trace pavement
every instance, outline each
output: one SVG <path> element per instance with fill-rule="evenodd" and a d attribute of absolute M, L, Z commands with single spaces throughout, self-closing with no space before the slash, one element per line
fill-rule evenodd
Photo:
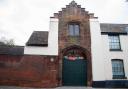
<path fill-rule="evenodd" d="M 123 88 L 99 88 L 85 87 L 64 87 L 50 88 L 36 88 L 24 87 L 10 86 L 0 86 L 0 89 L 125 89 Z M 128 89 L 128 88 L 124 88 L 127 89 Z"/>

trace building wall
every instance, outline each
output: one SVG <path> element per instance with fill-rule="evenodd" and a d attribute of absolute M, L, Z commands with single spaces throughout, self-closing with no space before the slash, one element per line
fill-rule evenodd
<path fill-rule="evenodd" d="M 20 86 L 41 87 L 56 87 L 60 85 L 62 85 L 62 78 L 63 52 L 66 48 L 75 47 L 82 48 L 86 50 L 85 53 L 87 61 L 87 84 L 88 86 L 101 87 L 105 87 L 109 86 L 109 87 L 113 86 L 113 87 L 117 84 L 115 83 L 114 82 L 114 86 L 109 83 L 110 82 L 114 80 L 115 81 L 112 77 L 112 68 L 111 59 L 123 59 L 124 63 L 124 68 L 126 77 L 128 77 L 128 35 L 120 35 L 120 40 L 122 51 L 109 51 L 109 46 L 108 35 L 101 35 L 100 23 L 99 23 L 97 18 L 93 17 L 93 14 L 89 14 L 85 9 L 75 3 L 70 3 L 70 5 L 66 5 L 66 8 L 62 8 L 62 11 L 58 11 L 60 12 L 54 14 L 54 15 L 55 16 L 50 19 L 50 27 L 48 39 L 48 47 L 26 46 L 25 45 L 24 51 L 24 55 L 19 56 L 15 55 L 0 55 L 0 85 L 16 85 Z M 74 22 L 79 23 L 80 29 L 80 36 L 78 37 L 73 37 L 69 36 L 68 29 L 68 23 L 71 23 L 69 22 Z M 123 84 L 119 81 L 125 80 L 128 80 L 128 79 L 118 79 L 119 84 Z M 128 81 L 124 82 L 123 83 L 127 88 L 128 86 Z"/>
<path fill-rule="evenodd" d="M 108 35 L 102 35 L 102 39 L 103 53 L 104 66 L 105 70 L 105 80 L 113 80 L 112 77 L 112 68 L 111 59 L 122 59 L 124 63 L 125 76 L 128 78 L 128 59 L 127 61 L 128 57 L 128 35 L 120 35 L 121 50 L 123 51 L 110 51 L 109 48 L 109 42 Z"/>
<path fill-rule="evenodd" d="M 20 56 L 14 55 L 0 55 L 0 85 L 13 85 L 22 86 L 39 87 L 54 87 L 58 86 L 58 50 L 58 19 L 56 18 L 51 18 L 50 21 L 50 27 L 48 39 L 48 47 L 25 46 L 24 51 L 24 55 Z"/>
<path fill-rule="evenodd" d="M 48 47 L 44 47 L 34 46 L 25 46 L 24 50 L 24 54 L 33 55 L 58 55 L 58 19 L 56 18 L 50 18 L 50 27 L 48 39 Z"/>
<path fill-rule="evenodd" d="M 120 35 L 120 39 L 121 47 L 122 51 L 110 51 L 109 48 L 109 42 L 108 35 L 106 34 L 101 34 L 100 24 L 99 23 L 97 19 L 90 19 L 90 23 L 91 39 L 91 46 L 92 62 L 93 82 L 92 86 L 95 87 L 128 87 L 128 78 L 127 80 L 128 74 L 128 54 L 127 56 L 128 52 L 128 42 L 127 44 L 128 40 L 128 35 Z M 125 75 L 126 79 L 113 79 L 112 76 L 113 78 L 112 70 L 112 66 L 111 59 L 122 59 L 124 64 Z"/>
<path fill-rule="evenodd" d="M 104 81 L 105 79 L 104 63 L 104 61 L 102 55 L 103 55 L 102 52 L 103 52 L 102 49 L 102 43 L 101 39 L 102 39 L 101 35 L 100 24 L 98 21 L 98 19 L 90 19 L 90 25 L 91 39 L 91 47 L 92 61 L 92 70 L 93 74 L 92 72 L 93 76 L 93 81 Z"/>
<path fill-rule="evenodd" d="M 0 55 L 0 85 L 12 85 L 32 87 L 56 87 L 58 84 L 58 77 L 57 79 L 58 71 L 58 62 L 57 60 L 58 58 L 54 56 L 39 56 L 27 55 L 23 56 L 5 55 Z M 51 62 L 51 58 L 54 58 L 53 62 L 52 60 Z"/>
<path fill-rule="evenodd" d="M 106 35 L 101 35 L 100 25 L 97 19 L 90 19 L 90 23 L 91 37 L 91 45 L 92 55 L 92 59 L 93 75 L 93 80 L 96 81 L 108 80 L 112 80 L 112 68 L 111 59 L 123 59 L 124 63 L 125 74 L 127 78 L 128 76 L 128 59 L 127 61 L 128 57 L 127 55 L 128 53 L 128 42 L 127 44 L 128 39 L 128 35 L 120 35 L 120 39 L 121 47 L 122 51 L 110 51 L 109 48 L 109 41 L 107 33 Z"/>
<path fill-rule="evenodd" d="M 81 48 L 86 49 L 86 57 L 88 69 L 87 70 L 87 77 L 88 77 L 87 81 L 87 85 L 90 86 L 91 86 L 92 82 L 92 70 L 91 66 L 92 68 L 91 59 L 91 44 L 90 46 L 91 42 L 90 32 L 89 21 L 90 15 L 87 11 L 86 12 L 84 8 L 81 8 L 81 6 L 76 4 L 76 3 L 73 2 L 68 5 L 66 5 L 66 8 L 62 8 L 62 11 L 59 11 L 59 13 L 55 13 L 54 16 L 54 18 L 58 18 L 59 20 L 59 27 L 58 36 L 59 40 L 58 38 L 59 52 L 59 71 L 60 85 L 61 85 L 63 81 L 62 80 L 62 71 L 63 59 L 63 55 L 62 51 L 67 48 L 70 47 L 74 46 L 83 47 Z M 80 35 L 78 36 L 70 36 L 69 33 L 68 27 L 69 23 L 74 23 L 72 22 L 79 24 L 80 30 Z M 93 16 L 92 17 L 93 19 Z"/>

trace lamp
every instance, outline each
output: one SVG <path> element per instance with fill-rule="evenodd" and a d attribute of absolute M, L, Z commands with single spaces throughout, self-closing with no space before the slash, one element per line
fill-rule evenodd
<path fill-rule="evenodd" d="M 53 56 L 50 60 L 52 63 L 54 60 Z"/>

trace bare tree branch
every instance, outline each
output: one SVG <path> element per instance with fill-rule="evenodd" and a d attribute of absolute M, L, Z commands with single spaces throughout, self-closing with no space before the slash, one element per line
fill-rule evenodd
<path fill-rule="evenodd" d="M 0 45 L 3 46 L 14 46 L 15 44 L 13 39 L 11 39 L 7 40 L 5 37 L 1 37 L 0 40 Z"/>

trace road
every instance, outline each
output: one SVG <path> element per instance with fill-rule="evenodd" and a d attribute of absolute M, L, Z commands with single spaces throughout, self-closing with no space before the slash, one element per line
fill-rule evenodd
<path fill-rule="evenodd" d="M 64 87 L 50 88 L 35 88 L 23 87 L 9 86 L 0 86 L 0 89 L 125 89 L 123 88 L 99 88 L 85 87 Z M 127 89 L 127 88 L 126 87 L 126 89 Z"/>

